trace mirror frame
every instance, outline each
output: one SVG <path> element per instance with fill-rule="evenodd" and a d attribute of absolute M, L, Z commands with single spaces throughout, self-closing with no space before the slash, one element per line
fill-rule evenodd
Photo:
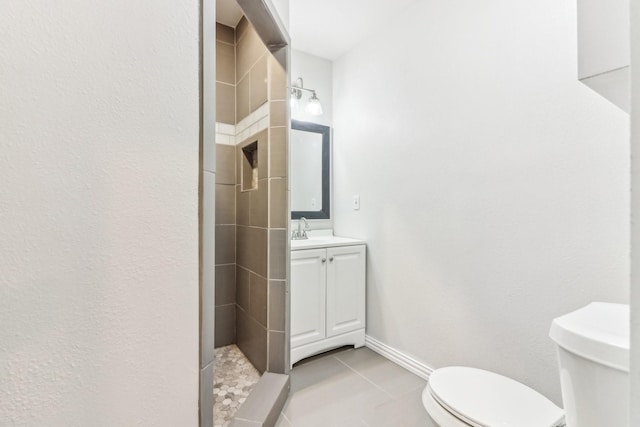
<path fill-rule="evenodd" d="M 304 216 L 307 219 L 330 219 L 330 151 L 331 129 L 330 127 L 314 123 L 295 120 L 291 120 L 291 129 L 321 134 L 322 138 L 322 209 L 317 211 L 291 211 L 291 219 L 299 219 Z M 290 179 L 294 179 L 291 175 Z"/>

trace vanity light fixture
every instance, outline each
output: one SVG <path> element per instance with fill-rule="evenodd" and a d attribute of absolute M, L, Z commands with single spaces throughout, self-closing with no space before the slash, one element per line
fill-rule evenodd
<path fill-rule="evenodd" d="M 312 89 L 304 88 L 303 83 L 303 79 L 300 77 L 298 77 L 290 88 L 291 98 L 291 106 L 293 110 L 297 109 L 300 100 L 302 96 L 302 91 L 306 91 L 312 94 L 307 103 L 306 110 L 309 114 L 316 115 L 322 115 L 323 113 L 322 107 L 319 99 L 316 94 L 316 91 Z"/>

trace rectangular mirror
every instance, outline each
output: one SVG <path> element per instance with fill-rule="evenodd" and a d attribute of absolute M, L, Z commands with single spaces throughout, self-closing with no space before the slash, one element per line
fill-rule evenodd
<path fill-rule="evenodd" d="M 298 219 L 302 217 L 309 219 L 330 219 L 330 128 L 319 124 L 292 120 L 291 125 L 290 161 L 291 169 L 291 219 Z"/>

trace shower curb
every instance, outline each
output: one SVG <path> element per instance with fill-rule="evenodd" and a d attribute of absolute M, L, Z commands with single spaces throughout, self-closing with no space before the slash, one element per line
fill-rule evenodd
<path fill-rule="evenodd" d="M 289 375 L 265 372 L 240 408 L 228 427 L 274 427 L 288 397 L 290 388 L 290 380 Z"/>

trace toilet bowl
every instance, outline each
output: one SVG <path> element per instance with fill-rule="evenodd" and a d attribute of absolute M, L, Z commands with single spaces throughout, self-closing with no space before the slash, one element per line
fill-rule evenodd
<path fill-rule="evenodd" d="M 558 345 L 558 356 L 564 411 L 536 391 L 514 380 L 495 373 L 468 367 L 449 367 L 437 369 L 430 374 L 429 381 L 422 394 L 423 405 L 433 420 L 442 427 L 577 427 L 628 426 L 629 394 L 629 306 L 624 304 L 592 303 L 585 307 L 553 320 L 550 336 Z"/>
<path fill-rule="evenodd" d="M 562 409 L 534 390 L 514 380 L 492 372 L 468 367 L 447 367 L 438 369 L 431 373 L 428 383 L 422 394 L 423 405 L 432 419 L 441 427 L 556 427 L 563 426 L 564 413 Z"/>

